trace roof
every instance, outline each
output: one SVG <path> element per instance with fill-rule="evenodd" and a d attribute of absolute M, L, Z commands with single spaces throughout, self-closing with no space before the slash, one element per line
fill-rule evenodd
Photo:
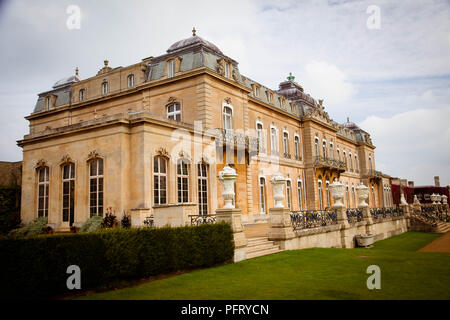
<path fill-rule="evenodd" d="M 167 53 L 172 53 L 183 49 L 201 44 L 206 47 L 221 55 L 223 55 L 223 54 L 219 48 L 210 42 L 196 35 L 194 35 L 189 38 L 178 41 L 171 45 L 167 51 Z"/>
<path fill-rule="evenodd" d="M 54 89 L 65 86 L 69 84 L 70 84 L 81 81 L 77 75 L 73 75 L 62 79 L 56 82 L 53 86 Z"/>

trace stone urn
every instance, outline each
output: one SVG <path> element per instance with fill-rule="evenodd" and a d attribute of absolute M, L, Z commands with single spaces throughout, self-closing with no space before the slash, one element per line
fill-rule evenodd
<path fill-rule="evenodd" d="M 442 196 L 439 194 L 435 195 L 438 197 L 436 199 L 437 203 L 437 204 L 441 204 Z"/>
<path fill-rule="evenodd" d="M 334 201 L 333 208 L 339 208 L 344 207 L 342 200 L 345 194 L 345 186 L 341 183 L 337 181 L 334 181 L 329 187 L 331 195 Z"/>
<path fill-rule="evenodd" d="M 442 204 L 448 204 L 448 197 L 446 195 L 443 195 L 441 196 Z"/>
<path fill-rule="evenodd" d="M 418 200 L 417 195 L 414 195 L 414 200 L 413 204 L 416 205 L 420 205 L 420 201 Z"/>
<path fill-rule="evenodd" d="M 222 195 L 225 201 L 224 209 L 234 209 L 235 207 L 233 204 L 233 199 L 235 194 L 234 189 L 234 182 L 236 181 L 238 174 L 237 176 L 236 170 L 227 165 L 222 169 L 224 170 L 220 171 L 218 175 L 221 182 L 223 191 L 222 190 Z"/>
<path fill-rule="evenodd" d="M 270 181 L 272 183 L 273 189 L 273 197 L 275 201 L 275 203 L 274 207 L 277 208 L 284 208 L 284 206 L 282 202 L 284 198 L 284 187 L 286 183 L 286 178 L 281 175 L 282 174 L 278 172 L 273 175 Z"/>
<path fill-rule="evenodd" d="M 358 198 L 358 208 L 365 207 L 369 206 L 368 205 L 366 202 L 366 198 L 367 200 L 369 196 L 369 188 L 366 186 L 361 182 L 361 184 L 355 188 L 357 192 Z"/>
<path fill-rule="evenodd" d="M 437 203 L 438 199 L 438 195 L 437 195 L 433 193 L 430 197 L 430 198 L 432 202 L 432 204 L 439 204 Z"/>

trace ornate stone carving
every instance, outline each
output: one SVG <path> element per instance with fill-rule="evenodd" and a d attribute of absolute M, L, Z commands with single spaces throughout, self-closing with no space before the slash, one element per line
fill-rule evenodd
<path fill-rule="evenodd" d="M 400 196 L 400 204 L 402 205 L 406 205 L 408 204 L 405 198 L 404 193 L 401 189 Z"/>
<path fill-rule="evenodd" d="M 224 100 L 227 104 L 231 104 L 231 98 L 230 97 L 226 97 Z"/>
<path fill-rule="evenodd" d="M 179 153 L 179 157 L 190 162 L 191 160 L 191 159 L 190 155 L 186 152 L 182 150 Z"/>
<path fill-rule="evenodd" d="M 231 209 L 235 208 L 235 207 L 232 202 L 233 199 L 235 194 L 234 189 L 234 183 L 237 178 L 236 170 L 226 165 L 223 169 L 223 170 L 219 172 L 219 180 L 221 181 L 222 187 L 223 188 L 222 195 L 225 201 L 224 209 Z"/>
<path fill-rule="evenodd" d="M 61 161 L 61 165 L 62 164 L 73 162 L 73 161 L 69 155 L 67 154 L 66 154 L 62 157 Z"/>
<path fill-rule="evenodd" d="M 368 199 L 369 193 L 369 188 L 362 183 L 360 185 L 355 188 L 357 192 L 358 198 L 358 208 L 367 207 L 368 207 L 368 204 L 366 203 L 366 199 Z"/>
<path fill-rule="evenodd" d="M 331 195 L 331 196 L 334 200 L 334 203 L 333 208 L 340 208 L 345 206 L 342 202 L 342 200 L 345 194 L 345 186 L 341 183 L 337 181 L 334 181 L 329 187 Z"/>
<path fill-rule="evenodd" d="M 44 159 L 39 159 L 36 164 L 36 168 L 44 167 L 48 166 L 47 163 L 48 162 Z"/>
<path fill-rule="evenodd" d="M 88 156 L 88 160 L 95 159 L 95 158 L 99 158 L 100 156 L 100 155 L 97 150 L 93 149 L 95 150 L 93 150 L 90 152 L 89 152 Z"/>
<path fill-rule="evenodd" d="M 167 150 L 165 149 L 167 148 L 161 147 L 157 149 L 155 153 L 156 153 L 156 155 L 165 157 L 169 158 L 169 154 Z"/>
<path fill-rule="evenodd" d="M 233 69 L 232 72 L 232 78 L 236 81 L 238 81 L 238 75 L 235 69 Z"/>
<path fill-rule="evenodd" d="M 284 186 L 286 182 L 286 178 L 281 175 L 282 174 L 278 172 L 273 175 L 270 181 L 272 183 L 273 191 L 273 197 L 275 201 L 275 203 L 274 207 L 277 208 L 284 208 L 284 206 L 282 202 L 284 198 Z"/>
<path fill-rule="evenodd" d="M 175 101 L 176 99 L 176 98 L 171 96 L 170 98 L 169 96 L 168 103 L 171 103 Z"/>

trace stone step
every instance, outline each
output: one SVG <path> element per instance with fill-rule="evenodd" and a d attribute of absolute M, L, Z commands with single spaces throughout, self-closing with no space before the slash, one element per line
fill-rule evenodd
<path fill-rule="evenodd" d="M 278 248 L 280 247 L 276 247 L 272 248 L 263 250 L 257 251 L 250 253 L 247 254 L 247 259 L 255 258 L 258 257 L 275 253 L 281 252 L 283 251 Z"/>
<path fill-rule="evenodd" d="M 263 250 L 274 248 L 279 249 L 279 246 L 269 242 L 267 243 L 266 243 L 254 246 L 247 247 L 247 253 L 250 253 L 260 251 L 265 251 Z"/>
<path fill-rule="evenodd" d="M 252 241 L 248 241 L 248 242 L 247 246 L 249 247 L 261 245 L 268 244 L 268 243 L 273 244 L 273 241 L 268 241 L 267 238 L 264 240 Z"/>
<path fill-rule="evenodd" d="M 256 242 L 261 241 L 268 241 L 268 238 L 266 237 L 258 237 L 254 238 L 250 238 L 246 239 L 248 240 L 248 243 Z"/>

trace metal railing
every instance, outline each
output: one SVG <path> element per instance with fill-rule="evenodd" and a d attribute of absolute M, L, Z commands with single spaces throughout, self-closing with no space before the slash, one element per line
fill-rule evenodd
<path fill-rule="evenodd" d="M 412 214 L 411 215 L 416 218 L 425 222 L 427 222 L 435 226 L 439 222 L 446 222 L 448 218 L 448 213 L 443 206 L 437 205 L 421 205 L 420 208 L 413 206 Z"/>
<path fill-rule="evenodd" d="M 349 208 L 346 210 L 347 218 L 349 223 L 352 224 L 363 221 L 363 214 L 362 209 L 356 208 Z"/>
<path fill-rule="evenodd" d="M 217 129 L 219 132 L 216 142 L 217 145 L 230 144 L 237 146 L 242 146 L 246 149 L 257 151 L 262 144 L 263 143 L 259 143 L 259 139 L 256 137 L 251 137 L 242 133 L 233 130 L 221 129 Z"/>
<path fill-rule="evenodd" d="M 315 163 L 314 161 L 315 166 L 324 166 L 332 168 L 340 169 L 345 171 L 346 169 L 346 163 L 342 161 L 325 157 L 320 156 L 316 156 L 315 159 Z"/>
<path fill-rule="evenodd" d="M 191 226 L 206 224 L 212 224 L 216 223 L 216 215 L 188 215 L 189 219 L 190 217 L 190 222 Z"/>
<path fill-rule="evenodd" d="M 399 217 L 404 215 L 404 209 L 400 207 L 396 208 L 390 207 L 385 207 L 381 208 L 371 208 L 370 211 L 371 216 L 374 221 L 378 221 L 387 219 L 395 217 Z"/>
<path fill-rule="evenodd" d="M 313 228 L 326 226 L 330 225 L 337 224 L 337 214 L 336 210 L 302 210 L 298 211 L 291 211 L 290 216 L 292 225 L 294 230 L 297 230 Z"/>

